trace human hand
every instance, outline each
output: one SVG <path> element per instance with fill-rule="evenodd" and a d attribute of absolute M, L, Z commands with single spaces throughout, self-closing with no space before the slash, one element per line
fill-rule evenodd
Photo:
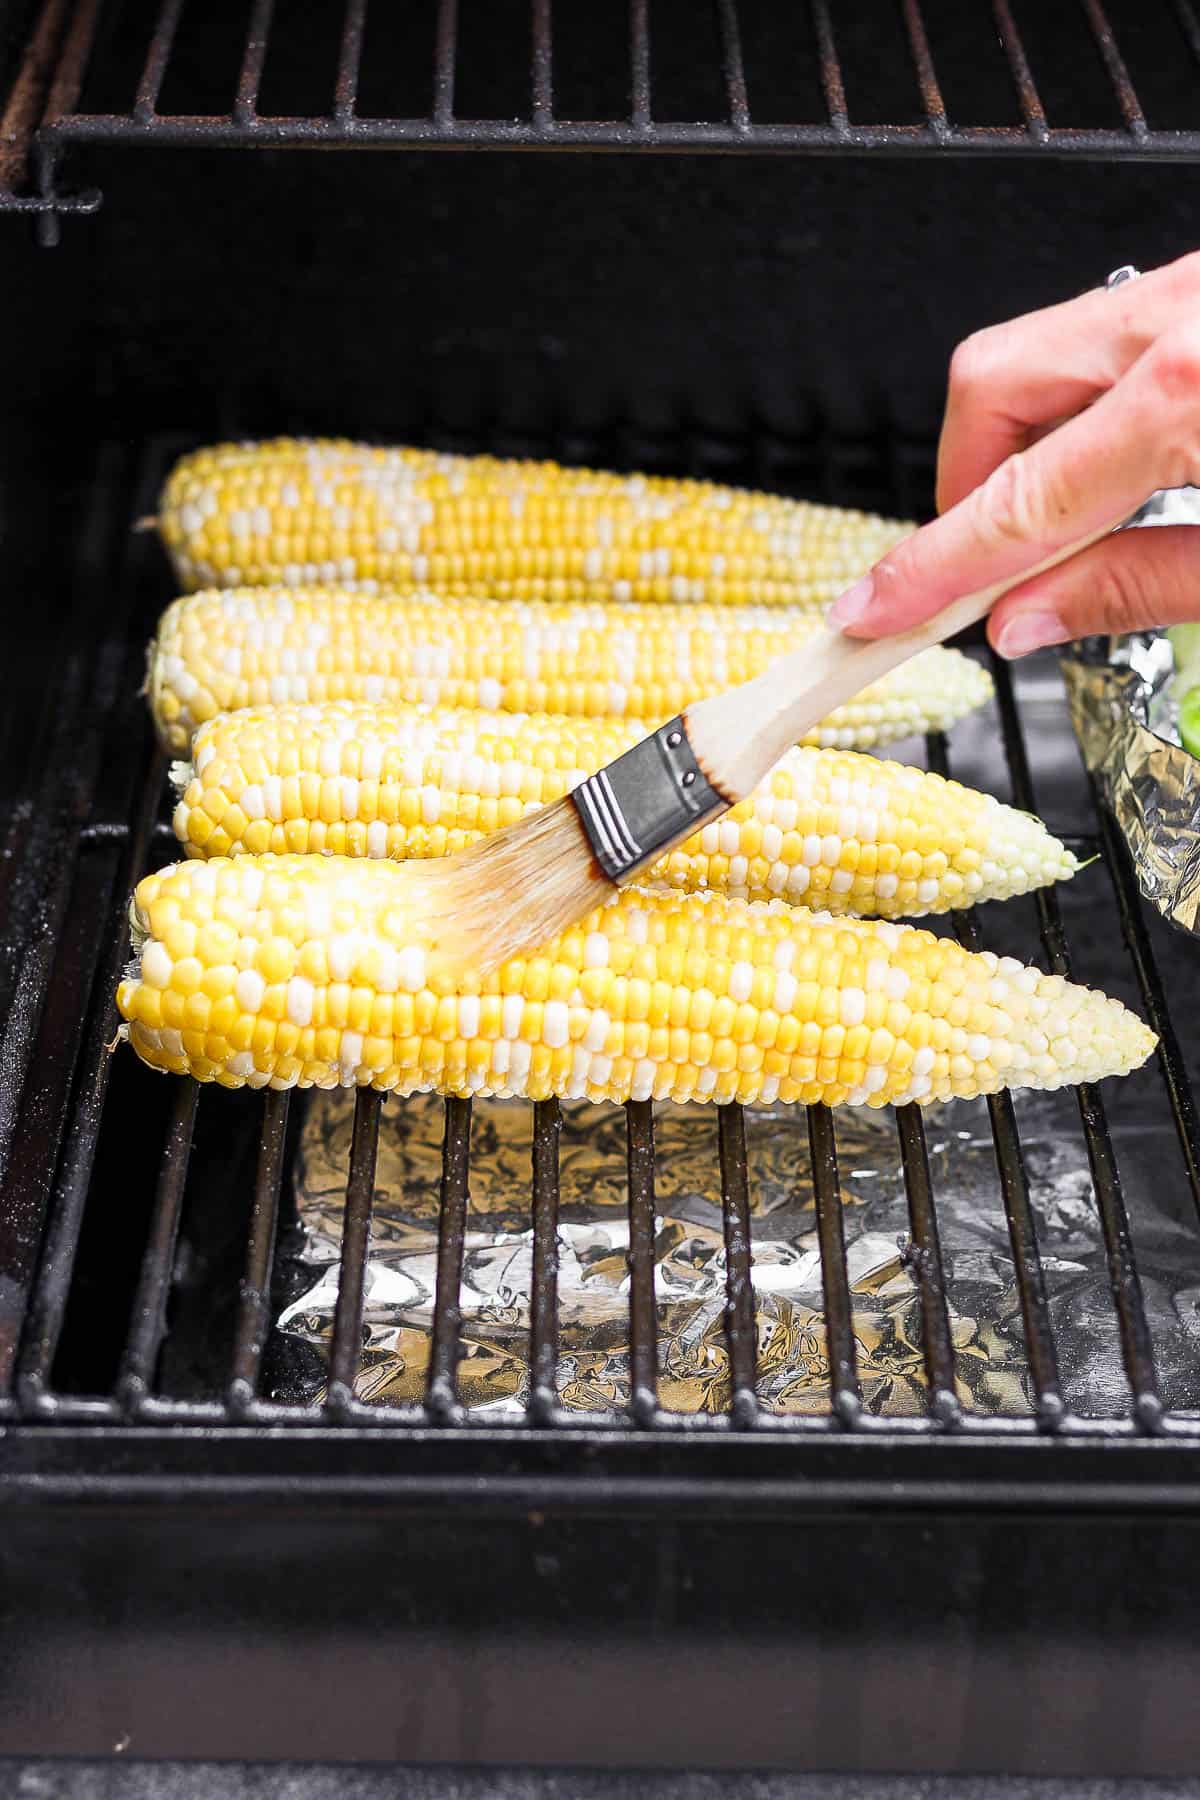
<path fill-rule="evenodd" d="M 958 598 L 1032 569 L 1052 552 L 1130 516 L 1155 489 L 1200 483 L 1200 252 L 1149 274 L 982 331 L 965 340 L 954 353 L 938 460 L 936 519 L 896 546 L 835 604 L 830 621 L 852 636 L 877 637 L 915 626 Z M 1187 525 L 1113 534 L 1004 595 L 989 615 L 988 634 L 999 653 L 1011 657 L 1090 633 L 1118 633 L 1200 617 L 1200 530 Z"/>

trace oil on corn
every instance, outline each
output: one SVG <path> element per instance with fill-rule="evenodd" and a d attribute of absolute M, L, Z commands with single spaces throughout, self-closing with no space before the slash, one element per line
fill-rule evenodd
<path fill-rule="evenodd" d="M 643 730 L 638 722 L 459 711 L 337 702 L 258 707 L 216 717 L 196 733 L 190 762 L 173 768 L 180 795 L 174 814 L 175 834 L 191 856 L 321 852 L 362 857 L 420 858 L 444 856 L 556 799 L 635 742 Z M 1038 819 L 934 774 L 852 752 L 798 748 L 788 754 L 756 794 L 682 844 L 648 871 L 648 879 L 687 889 L 713 888 L 741 898 L 783 897 L 839 913 L 911 918 L 1028 891 L 1074 874 L 1075 859 Z"/>
<path fill-rule="evenodd" d="M 451 600 L 418 593 L 365 596 L 330 588 L 208 590 L 180 598 L 165 610 L 150 651 L 147 687 L 160 739 L 176 753 L 187 751 L 195 728 L 223 711 L 273 703 L 342 700 L 429 705 L 593 717 L 614 716 L 660 723 L 698 698 L 749 679 L 820 627 L 815 616 L 797 608 L 662 605 L 534 604 Z M 834 712 L 809 740 L 827 747 L 867 749 L 919 732 L 945 729 L 991 696 L 987 671 L 957 651 L 939 647 L 926 650 Z"/>

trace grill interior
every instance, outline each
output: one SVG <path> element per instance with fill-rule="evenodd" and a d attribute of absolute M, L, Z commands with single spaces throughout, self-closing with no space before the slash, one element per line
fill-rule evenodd
<path fill-rule="evenodd" d="M 0 1345 L 0 1405 L 12 1420 L 72 1427 L 83 1440 L 109 1426 L 361 1428 L 371 1434 L 511 1436 L 464 1409 L 457 1385 L 464 1241 L 469 1210 L 472 1104 L 446 1101 L 436 1285 L 424 1403 L 401 1407 L 356 1399 L 378 1143 L 404 1104 L 357 1095 L 328 1382 L 317 1404 L 312 1355 L 272 1334 L 269 1324 L 301 1279 L 289 1174 L 304 1096 L 203 1094 L 192 1082 L 150 1082 L 131 1056 L 110 1056 L 116 1021 L 111 995 L 127 952 L 125 899 L 140 872 L 171 857 L 165 758 L 150 746 L 137 689 L 143 641 L 170 587 L 157 543 L 126 528 L 152 501 L 176 442 L 157 441 L 134 471 L 117 451 L 98 470 L 84 569 L 104 588 L 117 558 L 93 676 L 81 630 L 76 700 L 81 719 L 63 710 L 44 775 L 44 794 L 60 796 L 28 842 L 24 816 L 15 825 L 9 931 L 28 946 L 4 1043 L 5 1329 Z M 1145 1155 L 1197 1262 L 1195 1209 L 1200 1209 L 1200 1140 L 1188 1076 L 1155 957 L 1164 931 L 1144 919 L 1124 846 L 1103 811 L 1057 815 L 1071 784 L 1054 798 L 1049 815 L 1079 854 L 1103 860 L 1066 891 L 1085 944 L 1081 975 L 1133 998 L 1163 1040 L 1157 1068 L 1122 1085 L 1120 1153 L 1099 1092 L 1082 1087 L 1066 1106 L 1063 1125 L 1086 1159 L 1109 1277 L 1111 1315 L 1093 1326 L 1118 1344 L 1128 1397 L 1114 1409 L 1073 1405 L 1061 1374 L 1038 1244 L 1039 1197 L 1022 1160 L 1019 1101 L 1003 1093 L 988 1102 L 999 1188 L 1007 1216 L 1028 1369 L 1028 1415 L 982 1415 L 960 1399 L 937 1192 L 919 1108 L 894 1115 L 910 1220 L 903 1256 L 919 1298 L 926 1404 L 921 1417 L 878 1415 L 862 1403 L 844 1235 L 836 1116 L 816 1108 L 782 1126 L 811 1167 L 821 1264 L 829 1402 L 821 1411 L 791 1416 L 758 1405 L 749 1165 L 742 1108 L 720 1107 L 712 1123 L 711 1190 L 724 1219 L 729 1404 L 718 1412 L 680 1416 L 657 1400 L 654 1107 L 626 1106 L 630 1396 L 623 1417 L 565 1413 L 556 1395 L 559 1105 L 528 1107 L 533 1266 L 525 1437 L 606 1443 L 615 1436 L 738 1435 L 797 1443 L 816 1435 L 846 1439 L 1200 1438 L 1200 1420 L 1160 1381 L 1120 1168 Z M 1060 897 L 1052 890 L 959 920 L 961 941 L 1032 957 L 1067 975 L 1073 967 Z M 998 729 L 1012 800 L 1038 810 L 1029 741 L 1010 670 L 995 663 Z M 694 437 L 687 447 L 631 443 L 631 460 L 724 471 L 730 447 Z M 943 774 L 961 770 L 944 738 L 927 742 L 927 763 Z M 1136 1116 L 1166 1128 L 1138 1143 Z M 770 444 L 750 450 L 751 462 L 771 462 Z M 996 785 L 995 749 L 982 751 Z M 1186 1005 L 1192 972 L 1178 972 Z M 1077 775 L 1071 805 L 1087 798 Z"/>
<path fill-rule="evenodd" d="M 1145 8 L 1083 0 L 1051 24 L 1032 0 L 1002 0 L 966 9 L 941 0 L 876 0 L 839 15 L 827 0 L 785 10 L 762 0 L 719 0 L 701 11 L 681 0 L 607 0 L 598 7 L 570 8 L 544 0 L 497 9 L 447 0 L 369 11 L 367 0 L 329 0 L 301 12 L 294 0 L 255 0 L 243 9 L 206 9 L 175 0 L 158 4 L 49 0 L 23 48 L 0 129 L 0 209 L 38 214 L 43 242 L 55 242 L 61 214 L 95 212 L 102 195 L 67 178 L 62 161 L 71 147 L 451 148 L 994 155 L 1191 157 L 1200 146 L 1193 92 L 1200 59 L 1200 14 L 1190 0 L 1160 0 Z"/>
<path fill-rule="evenodd" d="M 978 1771 L 1192 1773 L 1198 1600 L 1188 1579 L 1200 1509 L 1200 1163 L 1194 1105 L 1200 977 L 1192 947 L 1139 905 L 1124 851 L 1078 766 L 1052 658 L 996 672 L 998 705 L 913 754 L 1041 813 L 1092 865 L 1059 892 L 985 908 L 959 925 L 968 942 L 1066 969 L 1140 1009 L 1162 1038 L 1159 1058 L 1106 1091 L 980 1104 L 971 1143 L 914 1110 L 881 1120 L 903 1232 L 916 1410 L 880 1406 L 859 1352 L 853 1221 L 841 1198 L 861 1172 L 847 1115 L 691 1110 L 703 1198 L 724 1258 L 726 1379 L 716 1411 L 675 1411 L 665 1361 L 659 1219 L 671 1204 L 676 1121 L 631 1105 L 605 1175 L 625 1209 L 628 1243 L 628 1403 L 593 1417 L 559 1391 L 570 1321 L 556 1267 L 578 1182 L 555 1105 L 513 1109 L 526 1140 L 510 1213 L 529 1228 L 532 1270 L 520 1416 L 474 1409 L 458 1354 L 491 1103 L 447 1105 L 424 1391 L 401 1407 L 365 1402 L 362 1351 L 378 1182 L 414 1109 L 361 1097 L 348 1159 L 336 1310 L 327 1355 L 271 1326 L 311 1285 L 293 1173 L 310 1103 L 152 1080 L 128 1053 L 109 1057 L 127 895 L 138 873 L 173 856 L 164 778 L 139 698 L 144 642 L 172 589 L 156 544 L 132 532 L 173 457 L 197 442 L 290 430 L 697 475 L 918 517 L 928 515 L 945 363 L 966 332 L 1095 282 L 1119 259 L 1150 267 L 1200 243 L 1195 184 L 1163 162 L 1197 154 L 1198 8 L 1189 1 L 865 0 L 852 7 L 639 0 L 198 5 L 197 0 L 31 0 L 0 7 L 0 209 L 33 213 L 46 243 L 69 213 L 105 210 L 41 257 L 10 220 L 17 277 L 0 291 L 0 540 L 9 629 L 0 678 L 0 1584 L 9 1631 L 0 1752 Z M 804 1183 L 821 1290 L 809 1409 L 773 1407 L 756 1333 L 768 1280 L 759 1208 L 765 1146 Z M 1023 1405 L 977 1406 L 961 1329 L 964 1293 L 1002 1254 Z M 964 1223 L 959 1177 L 968 1157 L 988 1178 L 987 1218 Z M 814 153 L 806 156 L 523 156 L 565 149 Z M 319 159 L 215 152 L 309 146 L 346 151 Z M 1094 1344 L 1112 1378 L 1099 1393 L 1084 1366 Z M 1067 1175 L 1064 1230 L 1052 1172 Z"/>

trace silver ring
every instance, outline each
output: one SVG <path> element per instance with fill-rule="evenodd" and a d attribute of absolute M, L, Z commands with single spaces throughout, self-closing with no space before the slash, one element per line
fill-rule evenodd
<path fill-rule="evenodd" d="M 1106 290 L 1110 290 L 1128 281 L 1140 278 L 1140 271 L 1132 265 L 1123 265 L 1109 274 L 1104 284 Z"/>

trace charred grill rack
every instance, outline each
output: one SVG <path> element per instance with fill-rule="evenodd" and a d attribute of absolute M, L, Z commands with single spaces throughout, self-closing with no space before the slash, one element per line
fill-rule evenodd
<path fill-rule="evenodd" d="M 757 1402 L 749 1166 L 741 1112 L 711 1112 L 711 1189 L 724 1211 L 731 1402 L 725 1414 L 682 1418 L 656 1397 L 653 1115 L 627 1109 L 632 1400 L 624 1418 L 565 1414 L 555 1394 L 557 1107 L 528 1109 L 534 1268 L 527 1417 L 501 1425 L 460 1408 L 458 1289 L 469 1209 L 471 1107 L 448 1103 L 429 1385 L 419 1408 L 356 1401 L 376 1152 L 401 1103 L 358 1099 L 327 1399 L 310 1405 L 273 1378 L 273 1318 L 289 1299 L 290 1166 L 303 1097 L 204 1094 L 108 1055 L 128 891 L 141 870 L 172 857 L 164 777 L 138 697 L 144 640 L 171 590 L 157 547 L 126 527 L 149 509 L 178 440 L 99 456 L 35 778 L 0 820 L 0 1407 L 0 1754 L 46 1753 L 1090 1773 L 1190 1774 L 1200 1758 L 1194 1699 L 1200 1626 L 1200 1414 L 1177 1409 L 1138 1277 L 1121 1167 L 1100 1095 L 1078 1094 L 1080 1128 L 1112 1294 L 1101 1325 L 1119 1343 L 1126 1393 L 1114 1417 L 1076 1405 L 1038 1254 L 1039 1198 L 1007 1095 L 989 1103 L 1034 1404 L 1029 1416 L 987 1417 L 961 1404 L 938 1197 L 918 1111 L 897 1114 L 927 1384 L 922 1417 L 876 1417 L 860 1396 L 838 1177 L 839 1120 L 818 1108 L 789 1127 L 813 1171 L 829 1363 L 826 1411 L 779 1417 Z M 68 149 L 115 185 L 109 146 L 582 149 L 1105 159 L 1194 158 L 1200 9 L 1188 0 L 982 4 L 878 0 L 773 9 L 794 28 L 812 109 L 776 104 L 761 52 L 764 3 L 489 6 L 519 79 L 510 117 L 472 103 L 481 9 L 469 0 L 319 7 L 47 0 L 0 80 L 0 209 L 31 212 L 50 241 L 64 213 L 95 210 L 99 192 L 75 188 Z M 913 515 L 929 504 L 933 456 L 902 424 L 850 442 L 864 412 L 790 436 L 553 419 L 543 394 L 539 419 L 483 413 L 473 425 L 432 403 L 425 437 L 439 446 L 710 476 Z M 1122 842 L 1103 812 L 1084 813 L 1071 846 L 1102 857 L 1095 908 L 1118 919 L 1105 955 L 1162 1040 L 1146 1085 L 1169 1120 L 1172 1193 L 1200 1211 L 1200 1129 L 1155 950 L 1170 947 L 1171 1004 L 1182 1023 L 1196 987 L 1186 947 L 1143 914 Z M 285 423 L 231 397 L 211 410 L 178 386 L 179 403 L 95 415 L 126 444 L 173 416 L 211 437 Z M 611 27 L 624 103 L 572 105 L 573 35 L 586 17 Z M 379 102 L 378 22 L 415 20 L 420 95 L 391 113 Z M 1015 803 L 1035 806 L 1028 718 L 998 666 L 999 733 Z M 671 88 L 672 35 L 702 56 L 699 15 L 711 24 L 710 109 Z M 1042 958 L 1065 971 L 1071 893 L 1036 899 Z M 189 57 L 189 34 L 203 25 L 234 44 L 224 89 Z M 228 1255 L 205 1262 L 195 1242 L 199 1193 L 231 1222 Z M 178 268 L 148 225 L 138 277 L 150 294 Z M 999 83 L 969 107 L 981 20 Z M 862 73 L 885 26 L 895 52 L 865 98 Z M 288 55 L 308 80 L 307 110 L 279 103 L 300 88 L 276 74 Z M 299 425 L 347 429 L 319 400 Z M 324 18 L 327 63 L 296 21 Z M 958 769 L 957 751 L 931 740 L 931 766 Z M 1051 11 L 1065 43 L 1051 55 L 1040 32 Z M 101 330 L 133 330 L 114 303 Z M 185 354 L 204 368 L 202 331 Z"/>
<path fill-rule="evenodd" d="M 259 1393 L 292 1097 L 260 1096 L 257 1165 L 247 1203 L 244 1265 L 228 1370 L 220 1392 L 193 1399 L 158 1392 L 155 1376 L 167 1329 L 176 1246 L 198 1107 L 230 1108 L 230 1096 L 184 1080 L 152 1085 L 171 1097 L 129 1330 L 111 1393 L 81 1395 L 55 1386 L 54 1371 L 105 1113 L 117 1019 L 112 994 L 128 952 L 127 897 L 141 871 L 171 857 L 165 754 L 151 746 L 138 689 L 143 640 L 170 589 L 157 545 L 145 535 L 128 538 L 116 612 L 94 601 L 97 665 L 89 676 L 86 619 L 78 635 L 74 706 L 61 710 L 33 833 L 22 815 L 14 825 L 6 941 L 27 945 L 4 1035 L 0 1149 L 7 1201 L 0 1239 L 7 1317 L 0 1341 L 0 1419 L 14 1422 L 35 1468 L 50 1425 L 84 1444 L 132 1429 L 301 1427 L 335 1435 L 346 1428 L 428 1444 L 491 1435 L 462 1412 L 456 1392 L 460 1288 L 469 1181 L 471 1102 L 446 1101 L 437 1283 L 426 1402 L 413 1410 L 355 1400 L 378 1139 L 388 1117 L 378 1094 L 358 1093 L 327 1397 L 321 1406 L 282 1404 Z M 828 1413 L 815 1417 L 775 1417 L 757 1409 L 746 1143 L 740 1107 L 715 1108 L 714 1129 L 728 1264 L 726 1319 L 733 1396 L 728 1414 L 684 1420 L 656 1403 L 654 1267 L 655 1180 L 652 1105 L 627 1105 L 632 1402 L 625 1422 L 561 1413 L 555 1396 L 558 1103 L 531 1106 L 531 1207 L 534 1259 L 527 1431 L 512 1438 L 517 1462 L 540 1443 L 588 1441 L 650 1446 L 675 1436 L 714 1444 L 744 1433 L 799 1451 L 806 1441 L 936 1439 L 943 1448 L 981 1446 L 1044 1440 L 1173 1445 L 1200 1448 L 1200 1418 L 1173 1415 L 1161 1399 L 1118 1168 L 1100 1093 L 1079 1088 L 1079 1110 L 1104 1241 L 1129 1400 L 1125 1418 L 1074 1416 L 1064 1402 L 1014 1108 L 1006 1093 L 989 1101 L 998 1173 L 1008 1216 L 1035 1406 L 1030 1418 L 983 1418 L 959 1406 L 934 1193 L 919 1107 L 896 1111 L 911 1226 L 911 1265 L 920 1295 L 928 1401 L 924 1418 L 880 1419 L 864 1410 L 858 1384 L 832 1114 L 816 1108 L 808 1116 L 830 1363 Z M 1188 1077 L 1124 845 L 1102 809 L 1071 839 L 1081 853 L 1103 855 L 1146 1015 L 1161 1038 L 1159 1061 L 1191 1196 L 1200 1214 L 1200 1130 Z M 1016 805 L 1037 810 L 1023 730 L 1007 666 L 993 662 L 1003 742 Z M 108 875 L 87 892 L 103 905 L 104 931 L 81 947 L 62 942 L 75 890 L 99 857 Z M 1035 897 L 1043 951 L 1052 970 L 1069 975 L 1070 956 L 1054 890 Z M 102 479 L 83 561 L 95 573 L 112 526 L 112 479 Z M 159 444 L 142 473 L 136 509 L 151 507 L 168 455 Z M 712 469 L 715 447 L 698 440 L 674 453 L 697 470 Z M 944 738 L 928 741 L 930 766 L 953 772 Z M 979 939 L 970 913 L 955 927 L 968 947 Z M 642 465 L 663 453 L 646 442 L 629 448 Z"/>
<path fill-rule="evenodd" d="M 513 118 L 463 116 L 457 80 L 463 49 L 498 27 L 456 0 L 434 0 L 415 10 L 424 50 L 405 45 L 427 68 L 425 109 L 411 116 L 387 116 L 361 103 L 360 90 L 369 31 L 368 0 L 346 0 L 330 53 L 327 111 L 282 114 L 263 104 L 262 87 L 279 44 L 276 0 L 253 0 L 246 9 L 239 61 L 224 111 L 174 109 L 161 105 L 197 12 L 180 0 L 124 9 L 113 0 L 50 0 L 38 14 L 0 119 L 0 209 L 39 214 L 43 241 L 55 242 L 59 214 L 95 212 L 102 198 L 95 188 L 73 191 L 62 182 L 62 157 L 73 146 L 375 149 L 434 148 L 918 155 L 1150 156 L 1188 160 L 1200 152 L 1200 121 L 1170 105 L 1160 120 L 1157 87 L 1164 70 L 1200 72 L 1200 14 L 1192 0 L 1163 0 L 1113 21 L 1101 0 L 1078 0 L 1078 55 L 1102 87 L 1095 123 L 1044 100 L 1037 55 L 1025 41 L 1036 32 L 1036 9 L 1008 0 L 981 5 L 964 32 L 938 0 L 875 0 L 856 23 L 824 0 L 813 0 L 784 43 L 774 49 L 761 3 L 715 0 L 711 18 L 712 82 L 706 103 L 661 104 L 655 48 L 667 1 L 635 0 L 596 13 L 611 43 L 621 40 L 623 106 L 610 117 L 572 116 L 602 110 L 595 102 L 565 109 L 556 96 L 556 36 L 567 24 L 550 0 L 532 0 L 526 11 L 506 7 L 499 28 L 525 71 Z M 125 108 L 88 99 L 96 67 L 115 54 L 131 85 Z M 776 56 L 792 62 L 808 103 L 780 101 L 754 74 Z M 990 57 L 1003 78 L 982 102 L 973 87 L 977 63 Z M 873 84 L 885 75 L 886 98 L 875 92 L 861 117 L 852 98 L 864 74 Z M 1135 38 L 1147 98 L 1122 46 L 1126 35 Z M 1003 123 L 959 122 L 994 107 Z M 689 38 L 707 30 L 692 14 Z M 237 34 L 232 8 L 223 35 Z M 879 109 L 901 122 L 876 121 Z"/>
<path fill-rule="evenodd" d="M 827 1411 L 782 1417 L 758 1408 L 747 1152 L 741 1108 L 713 1112 L 713 1189 L 724 1205 L 731 1401 L 726 1414 L 681 1418 L 656 1401 L 653 1109 L 627 1107 L 631 1401 L 624 1419 L 562 1412 L 556 1396 L 557 1103 L 529 1108 L 534 1272 L 526 1419 L 501 1426 L 463 1412 L 456 1386 L 460 1287 L 469 1192 L 471 1104 L 447 1101 L 436 1294 L 425 1404 L 409 1410 L 355 1399 L 377 1147 L 397 1104 L 358 1095 L 327 1394 L 320 1406 L 271 1397 L 262 1378 L 277 1290 L 296 1096 L 204 1094 L 190 1081 L 159 1082 L 111 1056 L 114 984 L 127 953 L 126 897 L 139 872 L 173 854 L 165 813 L 165 757 L 152 748 L 139 688 L 143 640 L 170 588 L 158 546 L 126 526 L 150 506 L 176 444 L 156 444 L 139 472 L 115 449 L 102 460 L 80 549 L 81 593 L 36 807 L 13 821 L 4 871 L 7 1021 L 1 1043 L 0 1561 L 12 1616 L 33 1645 L 28 1688 L 18 1678 L 0 1724 L 0 1750 L 105 1753 L 127 1728 L 141 1754 L 411 1757 L 646 1761 L 878 1766 L 1043 1766 L 1049 1735 L 1018 1752 L 998 1728 L 1015 1704 L 1013 1663 L 967 1736 L 939 1749 L 944 1711 L 906 1644 L 941 1665 L 941 1581 L 984 1581 L 1009 1635 L 1031 1634 L 1029 1671 L 1056 1634 L 1040 1613 L 1070 1581 L 1091 1694 L 1104 1691 L 1111 1597 L 1136 1580 L 1152 1605 L 1179 1605 L 1175 1559 L 1160 1552 L 1147 1574 L 1145 1522 L 1170 1517 L 1186 1535 L 1200 1499 L 1200 1418 L 1164 1406 L 1112 1141 L 1099 1093 L 1078 1096 L 1129 1394 L 1124 1417 L 1078 1417 L 1065 1403 L 1014 1109 L 1007 1094 L 988 1103 L 1019 1288 L 1035 1410 L 1030 1417 L 982 1417 L 959 1404 L 934 1188 L 919 1109 L 895 1114 L 911 1221 L 910 1262 L 920 1299 L 928 1400 L 923 1417 L 882 1418 L 864 1409 L 858 1385 L 833 1114 L 814 1108 L 792 1126 L 812 1155 L 829 1361 Z M 780 1703 L 769 1643 L 751 1656 L 764 1607 L 787 1606 L 789 1633 L 812 1602 L 861 1621 L 860 1581 L 900 1637 L 880 1664 L 914 1727 L 905 1750 L 882 1719 L 847 1747 L 834 1713 Z M 180 1230 L 197 1126 L 207 1112 L 231 1128 L 218 1175 L 238 1220 L 236 1295 L 204 1288 L 201 1308 L 233 1310 L 218 1376 L 201 1393 L 162 1379 L 180 1298 Z M 695 1666 L 697 1593 L 715 1610 L 717 1640 L 703 1650 L 714 1680 L 767 1681 L 710 1730 L 636 1707 L 637 1644 L 598 1711 L 585 1684 L 503 1639 L 511 1612 L 537 1633 L 650 1632 L 665 1666 Z M 1101 812 L 1071 842 L 1103 855 L 1146 1014 L 1163 1040 L 1159 1059 L 1187 1184 L 1200 1210 L 1200 1136 L 1186 1070 L 1123 844 Z M 422 1683 L 424 1625 L 472 1609 L 483 1662 L 511 1699 L 477 1728 L 436 1697 L 413 1729 L 380 1723 L 395 1681 Z M 331 1708 L 318 1731 L 299 1730 L 285 1672 L 299 1653 L 291 1633 L 336 1617 L 371 1712 Z M 112 1299 L 125 1339 L 104 1389 L 58 1376 L 73 1298 L 123 1248 L 137 1277 Z M 632 436 L 624 447 L 629 463 L 779 480 L 796 447 L 766 441 L 731 469 L 728 443 Z M 1000 725 L 1015 801 L 1035 806 L 1023 726 L 1006 668 L 997 665 Z M 164 1609 L 188 1646 L 186 1724 L 145 1623 Z M 1068 1707 L 1061 1767 L 1123 1767 L 1120 1749 L 1090 1743 Z M 1070 961 L 1054 892 L 1036 899 L 1043 951 L 1056 970 Z M 45 1684 L 65 1669 L 81 1702 L 46 1738 Z M 1183 1766 L 1195 1747 L 1188 1725 L 1139 1765 L 1153 1773 Z M 760 1563 L 772 1568 L 779 1597 L 742 1594 Z M 233 1157 L 239 1118 L 258 1143 L 250 1162 Z M 922 454 L 893 471 L 922 488 L 929 472 Z M 111 1083 L 130 1077 L 135 1097 L 113 1118 Z M 142 1221 L 111 1245 L 114 1207 Z M 720 1635 L 732 1607 L 743 1620 L 747 1643 Z M 276 1661 L 255 1664 L 251 1620 Z M 112 1627 L 95 1662 L 96 1605 Z M 929 762 L 951 768 L 946 742 L 933 738 Z M 613 1752 L 611 1707 L 628 1712 Z"/>

